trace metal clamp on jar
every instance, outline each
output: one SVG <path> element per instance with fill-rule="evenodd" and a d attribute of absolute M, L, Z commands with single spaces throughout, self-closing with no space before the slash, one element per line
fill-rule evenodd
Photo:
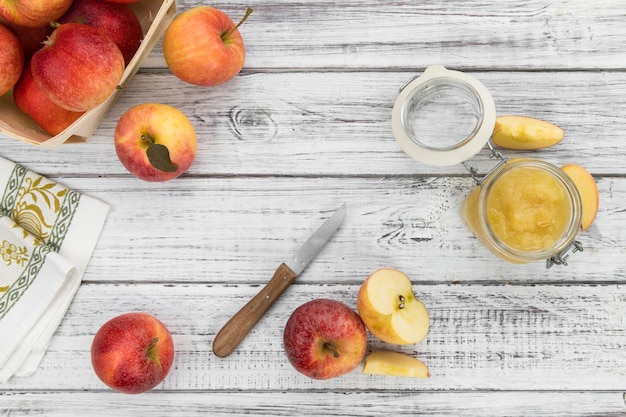
<path fill-rule="evenodd" d="M 476 237 L 490 250 L 499 257 L 513 263 L 525 263 L 544 259 L 548 268 L 556 264 L 565 266 L 570 252 L 582 251 L 582 245 L 575 239 L 581 228 L 582 209 L 579 193 L 573 181 L 558 167 L 542 160 L 526 158 L 509 159 L 495 150 L 489 141 L 495 124 L 496 114 L 493 98 L 485 86 L 476 79 L 462 72 L 448 70 L 442 66 L 436 65 L 427 68 L 423 74 L 410 80 L 401 88 L 393 109 L 392 118 L 393 133 L 401 148 L 412 158 L 425 164 L 441 166 L 463 163 L 477 184 L 464 201 L 462 210 L 463 220 Z M 466 162 L 486 146 L 491 149 L 491 157 L 499 161 L 483 178 Z M 452 119 L 453 123 L 441 122 Z"/>

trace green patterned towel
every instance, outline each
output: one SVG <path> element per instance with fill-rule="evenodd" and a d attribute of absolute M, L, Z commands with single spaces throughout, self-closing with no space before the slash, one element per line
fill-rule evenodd
<path fill-rule="evenodd" d="M 0 384 L 5 382 L 15 375 L 22 376 L 31 374 L 37 369 L 53 334 L 64 316 L 80 284 L 85 269 L 97 242 L 110 209 L 106 203 L 65 187 L 12 162 L 0 157 L 0 342 Z"/>

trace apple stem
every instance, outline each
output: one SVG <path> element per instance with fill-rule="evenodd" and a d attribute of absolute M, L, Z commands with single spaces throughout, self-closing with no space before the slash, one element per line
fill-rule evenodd
<path fill-rule="evenodd" d="M 399 295 L 399 303 L 398 307 L 399 309 L 403 309 L 405 306 L 405 297 L 403 295 Z"/>
<path fill-rule="evenodd" d="M 334 357 L 337 358 L 339 357 L 339 354 L 335 347 L 335 346 L 330 343 L 326 342 L 328 343 L 324 343 L 323 347 L 327 350 L 330 350 L 333 354 Z"/>
<path fill-rule="evenodd" d="M 156 346 L 158 342 L 158 337 L 154 337 L 151 342 L 147 349 L 147 351 L 146 356 L 151 360 L 158 363 L 158 359 L 157 350 Z"/>
<path fill-rule="evenodd" d="M 251 13 L 252 13 L 253 9 L 250 7 L 248 7 L 245 14 L 238 24 L 223 34 L 221 35 L 222 41 L 226 38 L 241 26 Z"/>

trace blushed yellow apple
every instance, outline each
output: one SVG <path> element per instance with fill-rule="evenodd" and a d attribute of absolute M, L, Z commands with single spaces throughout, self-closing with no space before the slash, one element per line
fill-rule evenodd
<path fill-rule="evenodd" d="M 119 119 L 114 133 L 114 141 L 116 152 L 120 161 L 128 171 L 141 180 L 153 182 L 167 181 L 178 177 L 190 167 L 195 158 L 197 147 L 197 140 L 195 130 L 191 122 L 182 111 L 172 106 L 159 103 L 143 103 L 134 106 L 127 110 Z"/>
<path fill-rule="evenodd" d="M 430 320 L 428 312 L 424 304 L 413 295 L 412 285 L 408 277 L 400 271 L 395 269 L 386 268 L 377 270 L 366 279 L 361 286 L 357 298 L 357 307 L 359 314 L 369 331 L 376 337 L 384 342 L 396 344 L 413 344 L 419 342 L 425 338 L 429 330 Z"/>
<path fill-rule="evenodd" d="M 586 169 L 579 165 L 573 164 L 568 164 L 561 167 L 561 168 L 572 180 L 575 184 L 581 198 L 582 210 L 581 230 L 586 230 L 593 222 L 596 216 L 599 206 L 599 194 L 596 182 L 590 173 Z"/>
<path fill-rule="evenodd" d="M 561 142 L 564 137 L 564 131 L 559 127 L 546 121 L 523 116 L 516 116 L 511 115 L 497 117 L 492 136 L 493 142 L 497 145 L 503 148 L 518 150 L 530 150 L 543 148 L 551 146 Z"/>
<path fill-rule="evenodd" d="M 242 69 L 245 59 L 245 46 L 239 28 L 253 10 L 248 8 L 242 20 L 236 25 L 226 13 L 213 7 L 207 6 L 196 6 L 178 15 L 168 27 L 163 39 L 163 52 L 166 63 L 173 74 L 180 79 L 191 84 L 202 86 L 214 86 L 225 83 L 237 75 Z"/>
<path fill-rule="evenodd" d="M 407 377 L 422 378 L 429 378 L 430 374 L 429 369 L 425 363 L 413 357 L 403 353 L 386 350 L 374 351 L 366 357 L 362 373 L 367 374 L 372 374 Z"/>

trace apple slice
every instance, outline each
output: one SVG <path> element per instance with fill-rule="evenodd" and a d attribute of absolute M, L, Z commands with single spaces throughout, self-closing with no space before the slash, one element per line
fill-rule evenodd
<path fill-rule="evenodd" d="M 398 270 L 386 268 L 377 270 L 368 277 L 361 286 L 357 298 L 357 308 L 362 319 L 368 329 L 374 336 L 387 343 L 402 344 L 411 344 L 416 343 L 424 339 L 428 333 L 430 320 L 428 312 L 423 303 L 414 296 L 411 282 L 405 274 Z"/>
<path fill-rule="evenodd" d="M 362 372 L 365 374 L 372 374 L 394 376 L 420 378 L 430 378 L 429 368 L 421 361 L 413 357 L 403 353 L 385 350 L 373 352 L 366 357 Z"/>
<path fill-rule="evenodd" d="M 583 231 L 590 227 L 596 216 L 599 206 L 599 194 L 596 182 L 590 173 L 584 168 L 579 165 L 573 164 L 566 164 L 560 168 L 570 177 L 577 187 L 581 199 L 582 207 L 582 215 L 581 228 Z"/>
<path fill-rule="evenodd" d="M 551 146 L 561 142 L 564 137 L 564 131 L 559 127 L 549 122 L 524 116 L 514 116 L 510 115 L 497 117 L 492 136 L 494 143 L 503 148 L 518 150 L 530 150 L 543 148 Z"/>

